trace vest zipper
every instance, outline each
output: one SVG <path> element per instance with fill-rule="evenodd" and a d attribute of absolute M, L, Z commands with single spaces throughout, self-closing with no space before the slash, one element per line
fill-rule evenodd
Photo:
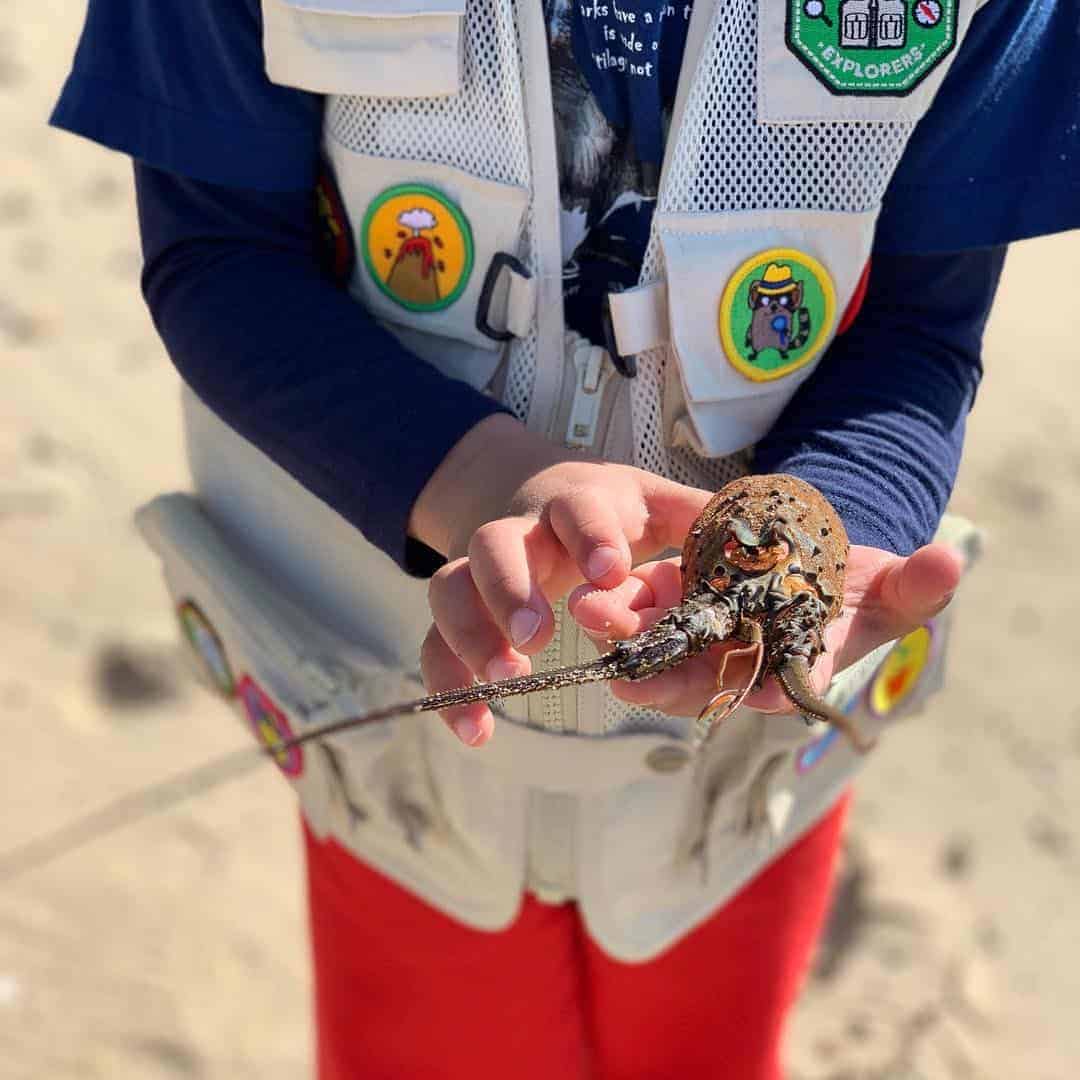
<path fill-rule="evenodd" d="M 614 373 L 614 367 L 605 349 L 588 344 L 583 339 L 573 351 L 572 362 L 576 372 L 575 388 L 565 433 L 565 442 L 568 447 L 591 449 L 596 445 L 600 431 L 606 386 Z"/>

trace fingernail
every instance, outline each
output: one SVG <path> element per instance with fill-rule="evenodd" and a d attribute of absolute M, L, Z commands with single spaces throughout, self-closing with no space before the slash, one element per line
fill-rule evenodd
<path fill-rule="evenodd" d="M 586 571 L 589 578 L 595 580 L 602 578 L 615 566 L 619 558 L 619 552 L 611 547 L 605 546 L 595 549 L 589 556 L 586 565 Z"/>
<path fill-rule="evenodd" d="M 931 611 L 931 615 L 936 615 L 940 613 L 950 604 L 953 599 L 955 594 L 954 592 L 951 592 L 946 595 L 943 598 Z"/>
<path fill-rule="evenodd" d="M 541 616 L 536 612 L 527 608 L 518 610 L 512 615 L 509 625 L 511 640 L 515 647 L 521 647 L 534 637 L 541 625 Z"/>
<path fill-rule="evenodd" d="M 483 728 L 478 721 L 470 717 L 466 717 L 453 721 L 452 727 L 455 733 L 462 742 L 470 746 L 476 745 L 483 737 Z"/>
<path fill-rule="evenodd" d="M 518 666 L 513 662 L 500 658 L 495 658 L 489 662 L 485 669 L 485 675 L 488 682 L 495 682 L 511 678 L 521 674 Z"/>

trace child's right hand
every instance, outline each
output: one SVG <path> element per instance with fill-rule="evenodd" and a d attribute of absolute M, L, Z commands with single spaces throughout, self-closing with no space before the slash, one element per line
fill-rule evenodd
<path fill-rule="evenodd" d="M 712 493 L 677 484 L 633 467 L 587 460 L 553 446 L 502 414 L 481 422 L 452 450 L 418 498 L 410 521 L 410 533 L 448 556 L 449 562 L 430 579 L 429 596 L 434 622 L 424 642 L 420 661 L 426 685 L 431 692 L 469 684 L 475 678 L 492 681 L 530 672 L 530 657 L 548 645 L 554 628 L 550 603 L 584 581 L 608 590 L 624 583 L 633 565 L 670 548 L 681 548 L 684 536 Z M 485 704 L 479 703 L 446 711 L 444 717 L 461 740 L 479 746 L 491 736 L 494 718 Z"/>

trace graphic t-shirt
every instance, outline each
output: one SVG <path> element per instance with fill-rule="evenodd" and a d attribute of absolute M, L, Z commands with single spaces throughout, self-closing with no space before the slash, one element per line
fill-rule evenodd
<path fill-rule="evenodd" d="M 561 198 L 566 316 L 568 325 L 599 345 L 603 340 L 600 315 L 604 293 L 636 284 L 649 233 L 667 130 L 683 57 L 693 0 L 544 0 L 549 37 Z"/>

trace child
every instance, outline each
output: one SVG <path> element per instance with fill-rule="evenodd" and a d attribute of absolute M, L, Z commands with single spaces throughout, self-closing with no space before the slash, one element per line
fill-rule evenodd
<path fill-rule="evenodd" d="M 406 7 L 378 0 L 91 1 L 85 33 L 53 122 L 134 156 L 149 308 L 182 378 L 193 475 L 201 500 L 242 553 L 335 633 L 437 689 L 576 660 L 584 642 L 628 635 L 672 603 L 677 587 L 669 559 L 711 490 L 750 467 L 813 481 L 838 508 L 852 539 L 845 616 L 833 626 L 818 681 L 924 623 L 947 603 L 960 569 L 949 549 L 929 544 L 955 476 L 965 419 L 980 378 L 979 345 L 1008 242 L 1080 221 L 1076 94 L 1062 90 L 1076 18 L 1065 3 L 861 2 L 594 3 L 425 0 Z M 697 762 L 684 749 L 689 722 L 716 687 L 715 658 L 702 658 L 645 683 L 549 694 L 508 706 L 497 730 L 486 706 L 466 706 L 446 718 L 462 744 L 422 723 L 396 724 L 390 747 L 364 734 L 306 758 L 305 814 L 321 1076 L 777 1077 L 780 1030 L 821 920 L 854 757 L 837 749 L 813 773 L 796 767 L 812 737 L 788 716 L 733 716 Z M 323 241 L 316 245 L 311 193 L 322 207 Z M 765 715 L 780 704 L 767 689 L 752 702 Z"/>

